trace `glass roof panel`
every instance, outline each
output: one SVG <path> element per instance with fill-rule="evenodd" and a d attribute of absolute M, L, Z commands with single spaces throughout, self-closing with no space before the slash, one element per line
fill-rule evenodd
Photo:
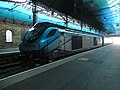
<path fill-rule="evenodd" d="M 19 20 L 25 22 L 23 21 L 27 22 L 32 23 L 33 19 L 33 15 L 31 10 L 28 10 L 22 7 L 22 4 L 21 6 L 7 3 L 8 2 L 1 2 L 0 0 L 0 17 L 2 17 L 14 20 Z M 45 22 L 50 22 L 64 26 L 66 26 L 64 18 L 63 20 L 61 19 L 60 19 L 50 16 L 43 14 L 39 13 L 37 14 L 38 18 L 38 22 L 43 22 L 47 21 Z M 81 30 L 81 26 L 80 25 L 77 21 L 77 20 L 73 20 L 73 21 L 68 23 L 68 26 L 69 28 Z M 90 27 L 85 27 L 84 25 L 83 30 L 83 31 L 90 32 L 91 32 L 89 28 Z M 98 34 L 98 32 L 94 32 L 94 30 L 92 33 Z M 56 13 L 56 16 L 58 16 L 58 13 Z M 49 11 L 48 13 L 50 13 Z M 74 21 L 74 23 L 72 22 Z"/>

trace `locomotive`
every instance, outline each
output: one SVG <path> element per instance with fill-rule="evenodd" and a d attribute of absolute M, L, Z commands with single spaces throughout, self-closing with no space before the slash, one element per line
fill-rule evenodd
<path fill-rule="evenodd" d="M 69 28 L 55 24 L 48 22 L 39 22 L 41 23 L 36 23 L 33 27 L 26 32 L 23 38 L 22 42 L 19 46 L 20 52 L 28 55 L 34 57 L 42 57 L 46 58 L 47 57 L 52 58 L 59 57 L 63 55 L 69 54 L 86 50 L 97 47 L 102 46 L 103 42 L 103 37 L 99 35 L 88 33 L 80 30 L 74 29 Z"/>

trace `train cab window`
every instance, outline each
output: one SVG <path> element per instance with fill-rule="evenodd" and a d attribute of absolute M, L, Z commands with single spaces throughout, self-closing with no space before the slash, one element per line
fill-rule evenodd
<path fill-rule="evenodd" d="M 56 32 L 56 29 L 53 29 L 53 31 L 52 29 L 46 37 L 47 38 L 54 36 Z"/>
<path fill-rule="evenodd" d="M 34 26 L 32 27 L 34 28 L 29 29 L 26 33 L 24 37 L 24 40 L 32 41 L 36 40 L 39 36 L 41 36 L 46 29 L 48 27 L 45 27 L 44 23 L 38 23 Z"/>
<path fill-rule="evenodd" d="M 11 30 L 7 30 L 6 33 L 6 42 L 12 42 L 12 31 Z"/>
<path fill-rule="evenodd" d="M 35 28 L 39 28 L 44 26 L 44 23 L 38 23 L 33 27 Z"/>

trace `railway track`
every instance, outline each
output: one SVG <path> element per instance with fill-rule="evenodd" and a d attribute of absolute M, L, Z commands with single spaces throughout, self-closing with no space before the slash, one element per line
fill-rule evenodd
<path fill-rule="evenodd" d="M 23 64 L 23 62 L 21 58 L 22 57 L 20 53 L 11 53 L 13 54 L 8 54 L 0 55 L 0 78 L 2 78 L 15 74 L 23 71 L 28 69 L 28 67 L 25 67 Z"/>
<path fill-rule="evenodd" d="M 19 52 L 15 53 L 3 54 L 1 55 L 0 53 L 0 79 L 14 74 L 27 70 L 32 68 L 40 66 L 45 64 L 50 63 L 54 61 L 56 61 L 56 59 L 54 59 L 52 58 L 53 59 L 47 58 L 48 60 L 48 62 L 44 62 L 45 60 L 44 59 L 39 57 L 39 58 L 34 57 L 30 60 L 31 59 L 26 57 L 28 56 L 23 55 Z M 33 59 L 34 62 L 33 63 L 31 62 Z M 60 58 L 57 58 L 58 61 Z"/>
<path fill-rule="evenodd" d="M 32 58 L 32 59 L 34 62 L 35 63 L 31 63 L 31 60 L 26 57 L 28 56 L 22 55 L 19 51 L 18 53 L 14 53 L 4 54 L 1 55 L 0 53 L 0 79 L 5 77 L 10 76 L 17 73 L 30 69 L 36 67 L 46 64 L 42 58 Z M 55 60 L 50 59 L 47 63 L 53 62 Z"/>
<path fill-rule="evenodd" d="M 30 69 L 36 67 L 46 64 L 46 62 L 43 61 L 45 61 L 44 59 L 39 57 L 40 58 L 37 58 L 35 57 L 30 60 L 30 59 L 26 57 L 28 56 L 23 55 L 19 52 L 15 53 L 3 54 L 1 55 L 0 53 L 0 79 L 14 74 Z M 81 52 L 88 51 L 88 50 L 82 50 L 82 51 L 71 53 L 59 54 L 59 58 L 58 56 L 57 58 L 55 57 L 57 55 L 54 53 L 55 56 L 53 56 L 54 58 L 47 58 L 48 60 L 47 64 L 48 63 L 50 63 L 60 59 L 73 55 Z M 33 61 L 33 63 L 30 62 Z M 91 48 L 94 49 L 95 49 L 95 48 Z M 95 47 L 97 48 L 99 47 Z M 90 50 L 92 49 L 88 49 Z M 26 61 L 27 60 L 29 61 Z"/>

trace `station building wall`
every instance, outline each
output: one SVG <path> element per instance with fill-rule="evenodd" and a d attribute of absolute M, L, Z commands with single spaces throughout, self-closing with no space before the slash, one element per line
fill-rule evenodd
<path fill-rule="evenodd" d="M 27 30 L 31 27 L 29 26 L 20 25 L 10 24 L 0 23 L 0 49 L 4 48 L 2 49 L 9 48 L 18 48 L 21 41 L 26 30 Z M 12 32 L 12 41 L 8 42 L 6 40 L 6 31 L 8 30 Z"/>

